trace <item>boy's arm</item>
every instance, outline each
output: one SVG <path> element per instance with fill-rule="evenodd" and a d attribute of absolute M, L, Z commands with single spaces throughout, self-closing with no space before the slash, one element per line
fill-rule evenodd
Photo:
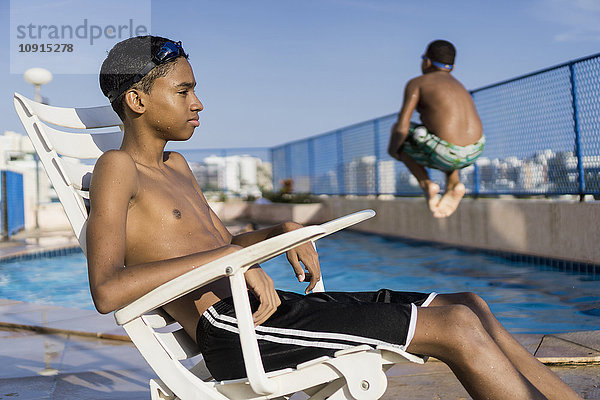
<path fill-rule="evenodd" d="M 399 150 L 406 139 L 408 135 L 410 126 L 411 118 L 417 106 L 419 99 L 419 88 L 417 78 L 415 78 L 408 82 L 405 88 L 403 103 L 402 107 L 399 113 L 397 122 L 393 126 L 391 131 L 390 140 L 388 147 L 388 152 L 391 157 L 399 159 Z"/>
<path fill-rule="evenodd" d="M 301 263 L 305 266 L 309 274 L 310 282 L 305 291 L 307 293 L 311 291 L 320 279 L 321 276 L 318 255 L 312 244 L 306 243 L 290 250 L 286 254 L 288 261 L 292 266 L 299 282 L 304 282 L 307 276 Z M 232 237 L 231 242 L 232 244 L 244 247 L 251 245 L 286 232 L 301 228 L 303 225 L 290 221 L 278 225 L 236 235 Z"/>
<path fill-rule="evenodd" d="M 87 225 L 87 254 L 90 289 L 97 310 L 102 313 L 108 313 L 126 305 L 164 283 L 194 268 L 238 250 L 240 246 L 228 245 L 212 250 L 167 260 L 124 267 L 126 247 L 126 223 L 129 201 L 136 196 L 138 188 L 137 168 L 129 155 L 120 151 L 108 151 L 96 163 L 90 188 L 91 209 Z"/>
<path fill-rule="evenodd" d="M 246 247 L 264 240 L 302 227 L 302 225 L 289 221 L 277 225 L 247 232 L 241 233 L 231 237 L 231 243 L 244 247 Z"/>

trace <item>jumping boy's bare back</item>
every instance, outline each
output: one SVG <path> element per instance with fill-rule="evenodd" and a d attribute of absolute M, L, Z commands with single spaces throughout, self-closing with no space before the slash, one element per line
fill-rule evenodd
<path fill-rule="evenodd" d="M 399 129 L 407 133 L 410 125 L 410 108 L 415 109 L 412 104 L 417 99 L 416 109 L 419 113 L 422 123 L 438 136 L 448 142 L 462 146 L 474 143 L 482 137 L 482 125 L 471 96 L 461 83 L 448 72 L 436 71 L 412 79 L 407 85 L 405 95 L 409 103 L 406 112 L 402 113 Z"/>

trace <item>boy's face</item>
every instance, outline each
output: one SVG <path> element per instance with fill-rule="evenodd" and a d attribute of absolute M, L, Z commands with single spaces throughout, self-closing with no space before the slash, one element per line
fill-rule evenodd
<path fill-rule="evenodd" d="M 203 106 L 194 91 L 196 83 L 192 69 L 188 61 L 182 57 L 175 61 L 173 66 L 166 76 L 157 78 L 154 82 L 146 101 L 146 115 L 151 126 L 166 140 L 188 140 L 192 135 L 195 128 L 199 126 L 198 113 L 203 110 Z"/>

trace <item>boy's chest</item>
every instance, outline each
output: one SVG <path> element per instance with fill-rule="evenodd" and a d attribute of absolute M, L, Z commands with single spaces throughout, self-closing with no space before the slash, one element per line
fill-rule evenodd
<path fill-rule="evenodd" d="M 166 228 L 172 225 L 179 228 L 188 224 L 196 224 L 203 220 L 210 219 L 209 206 L 193 185 L 188 180 L 175 176 L 169 176 L 162 179 L 148 179 L 142 176 L 140 180 L 137 193 L 130 203 L 128 214 L 139 223 L 146 225 L 154 223 Z"/>

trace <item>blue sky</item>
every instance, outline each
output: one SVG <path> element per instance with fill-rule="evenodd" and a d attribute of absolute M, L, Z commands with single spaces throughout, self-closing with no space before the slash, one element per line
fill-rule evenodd
<path fill-rule="evenodd" d="M 201 115 L 201 125 L 188 143 L 176 143 L 171 148 L 198 148 L 272 146 L 322 133 L 344 126 L 399 111 L 405 82 L 420 73 L 420 56 L 429 41 L 442 38 L 452 41 L 457 47 L 455 75 L 470 90 L 581 57 L 600 52 L 600 2 L 593 0 L 470 1 L 314 0 L 295 1 L 269 0 L 241 1 L 151 1 L 151 33 L 182 41 L 194 70 L 198 84 L 196 92 L 206 106 Z M 53 106 L 94 106 L 108 103 L 98 88 L 97 74 L 54 74 L 54 80 L 41 89 Z M 22 74 L 10 74 L 11 58 L 0 58 L 0 107 L 3 111 L 0 129 L 24 132 L 12 106 L 12 94 L 16 91 L 33 98 L 33 87 L 22 79 Z M 8 0 L 0 0 L 0 33 L 4 38 L 0 43 L 2 54 L 10 54 L 11 14 Z M 74 23 L 82 20 L 72 0 L 52 1 L 53 12 Z M 89 1 L 89 9 L 98 14 L 111 16 L 110 2 Z"/>

